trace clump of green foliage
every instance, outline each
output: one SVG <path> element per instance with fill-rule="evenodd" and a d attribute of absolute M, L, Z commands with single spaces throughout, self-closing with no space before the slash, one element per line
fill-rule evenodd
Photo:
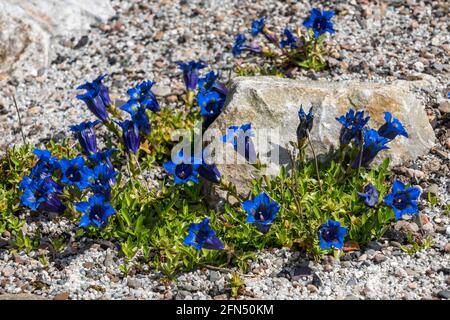
<path fill-rule="evenodd" d="M 251 63 L 248 58 L 244 66 L 239 62 L 236 67 L 236 73 L 243 76 L 262 75 L 290 76 L 294 68 L 300 68 L 308 70 L 320 71 L 326 68 L 327 65 L 325 57 L 329 53 L 325 41 L 328 34 L 332 34 L 335 32 L 331 18 L 335 15 L 333 11 L 324 11 L 314 8 L 311 12 L 309 18 L 303 22 L 303 26 L 307 28 L 305 33 L 298 26 L 293 33 L 287 26 L 280 37 L 267 26 L 265 17 L 260 18 L 253 21 L 249 33 L 255 39 L 262 34 L 264 42 L 248 41 L 245 33 L 238 34 L 233 45 L 232 52 L 235 57 L 247 52 L 252 53 L 252 61 L 256 58 L 257 64 Z"/>

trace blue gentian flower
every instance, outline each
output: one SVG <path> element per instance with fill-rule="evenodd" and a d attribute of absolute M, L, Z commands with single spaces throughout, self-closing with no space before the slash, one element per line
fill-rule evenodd
<path fill-rule="evenodd" d="M 340 132 L 339 140 L 341 145 L 346 145 L 350 143 L 354 139 L 358 139 L 359 135 L 361 134 L 364 127 L 368 122 L 370 118 L 368 115 L 365 119 L 364 116 L 364 111 L 360 111 L 356 112 L 351 108 L 345 115 L 335 119 L 343 125 Z"/>
<path fill-rule="evenodd" d="M 221 108 L 224 102 L 223 97 L 218 93 L 214 91 L 210 91 L 206 92 L 200 92 L 197 96 L 197 102 L 200 107 L 200 115 L 207 117 L 211 117 L 220 114 Z"/>
<path fill-rule="evenodd" d="M 102 164 L 103 163 L 107 165 L 111 170 L 114 170 L 114 167 L 111 161 L 111 155 L 117 151 L 116 149 L 106 149 L 106 150 L 95 153 L 88 156 L 88 159 L 94 163 L 96 165 Z"/>
<path fill-rule="evenodd" d="M 378 129 L 378 134 L 383 137 L 387 138 L 391 140 L 395 139 L 398 135 L 401 135 L 407 138 L 408 138 L 408 134 L 402 124 L 397 118 L 393 118 L 391 113 L 389 112 L 384 112 L 384 118 L 386 122 Z"/>
<path fill-rule="evenodd" d="M 221 179 L 221 174 L 219 170 L 212 160 L 213 160 L 210 156 L 208 147 L 207 149 L 206 147 L 202 152 L 202 162 L 199 167 L 198 170 L 200 176 L 209 181 L 215 183 L 219 183 Z M 182 159 L 182 155 L 181 153 L 181 157 Z"/>
<path fill-rule="evenodd" d="M 143 133 L 144 135 L 148 135 L 150 133 L 151 129 L 151 124 L 145 108 L 140 105 L 136 100 L 131 100 L 124 104 L 121 108 L 122 110 L 130 114 L 133 122 L 138 126 L 139 131 Z"/>
<path fill-rule="evenodd" d="M 29 176 L 24 176 L 20 182 L 19 182 L 18 186 L 19 190 L 24 190 L 32 186 L 34 182 L 34 180 Z M 39 177 L 36 178 L 39 179 Z"/>
<path fill-rule="evenodd" d="M 21 205 L 29 208 L 34 211 L 42 211 L 56 213 L 62 214 L 65 211 L 66 207 L 57 196 L 61 193 L 61 189 L 55 187 L 56 183 L 49 177 L 42 179 L 32 180 L 28 177 L 26 177 L 22 180 L 20 188 L 25 190 L 23 194 L 20 201 Z"/>
<path fill-rule="evenodd" d="M 106 164 L 102 163 L 95 166 L 93 170 L 93 177 L 92 175 L 90 186 L 95 193 L 103 195 L 106 199 L 110 199 L 111 195 L 111 184 L 115 184 L 115 178 L 118 173 L 113 169 L 112 169 Z"/>
<path fill-rule="evenodd" d="M 131 110 L 126 110 L 128 108 L 135 108 L 141 106 L 154 112 L 160 112 L 160 107 L 155 95 L 151 90 L 151 89 L 155 82 L 147 80 L 140 83 L 134 87 L 129 89 L 126 93 L 130 96 L 130 100 L 126 104 L 126 105 L 130 104 L 130 106 L 122 106 L 122 109 L 128 111 L 131 115 Z"/>
<path fill-rule="evenodd" d="M 224 246 L 223 242 L 217 237 L 215 232 L 209 225 L 209 219 L 205 217 L 203 221 L 197 224 L 193 223 L 190 224 L 187 237 L 184 239 L 183 244 L 187 246 L 192 246 L 199 251 L 203 248 L 213 250 L 223 250 Z"/>
<path fill-rule="evenodd" d="M 90 111 L 102 121 L 107 121 L 109 116 L 106 109 L 111 103 L 109 96 L 108 90 L 102 83 L 104 76 L 100 76 L 92 82 L 88 82 L 76 88 L 79 89 L 83 89 L 87 91 L 83 94 L 79 95 L 76 98 L 85 102 Z"/>
<path fill-rule="evenodd" d="M 384 197 L 384 203 L 392 208 L 395 214 L 395 217 L 398 221 L 402 216 L 407 214 L 410 215 L 418 213 L 419 210 L 417 201 L 420 195 L 421 191 L 420 187 L 410 187 L 406 188 L 404 184 L 400 180 L 395 180 L 392 189 L 391 193 Z"/>
<path fill-rule="evenodd" d="M 333 24 L 331 20 L 334 15 L 334 11 L 328 11 L 324 10 L 323 12 L 317 8 L 313 8 L 310 13 L 309 18 L 302 24 L 307 28 L 312 28 L 314 32 L 314 35 L 316 39 L 321 35 L 327 32 L 331 34 L 335 33 L 335 30 L 333 28 Z"/>
<path fill-rule="evenodd" d="M 256 154 L 254 146 L 252 140 L 249 138 L 254 137 L 254 133 L 251 127 L 251 123 L 247 123 L 240 126 L 241 127 L 235 126 L 230 126 L 227 130 L 227 134 L 223 138 L 223 143 L 232 143 L 234 150 L 241 154 L 248 161 L 252 163 L 256 160 Z"/>
<path fill-rule="evenodd" d="M 197 87 L 199 75 L 198 76 L 198 71 L 206 67 L 207 67 L 207 65 L 200 62 L 194 61 L 189 61 L 191 62 L 183 63 L 179 62 L 177 63 L 179 67 L 183 72 L 184 81 L 187 91 L 194 91 Z"/>
<path fill-rule="evenodd" d="M 364 187 L 364 193 L 358 192 L 359 197 L 364 200 L 365 205 L 371 208 L 372 208 L 378 203 L 379 197 L 379 193 L 376 188 L 372 183 L 370 183 Z"/>
<path fill-rule="evenodd" d="M 221 176 L 220 172 L 215 164 L 209 164 L 204 161 L 203 162 L 199 167 L 198 170 L 199 175 L 204 178 L 214 183 L 219 183 L 221 178 Z"/>
<path fill-rule="evenodd" d="M 83 214 L 80 220 L 79 227 L 87 227 L 93 225 L 100 228 L 105 226 L 108 222 L 108 218 L 116 212 L 109 202 L 107 202 L 104 196 L 96 194 L 89 198 L 88 202 L 81 202 L 76 204 L 76 209 Z"/>
<path fill-rule="evenodd" d="M 222 84 L 217 81 L 219 75 L 214 72 L 215 71 L 210 71 L 203 77 L 199 78 L 198 84 L 199 88 L 199 91 L 207 92 L 212 91 L 214 91 L 218 93 L 224 97 L 226 97 L 228 93 L 228 89 Z"/>
<path fill-rule="evenodd" d="M 310 109 L 307 115 L 305 112 L 302 106 L 301 106 L 298 112 L 298 114 L 300 122 L 297 128 L 297 132 L 296 132 L 299 145 L 299 146 L 303 145 L 304 142 L 307 137 L 308 133 L 312 130 L 314 117 L 312 110 L 312 106 Z"/>
<path fill-rule="evenodd" d="M 84 89 L 89 91 L 94 90 L 98 90 L 98 93 L 101 99 L 105 106 L 110 106 L 112 103 L 109 95 L 109 91 L 107 87 L 103 84 L 103 79 L 108 75 L 106 74 L 98 77 L 94 80 L 91 82 L 87 82 L 84 84 L 76 88 L 79 89 Z"/>
<path fill-rule="evenodd" d="M 199 79 L 198 86 L 199 84 L 199 90 L 196 97 L 197 102 L 200 107 L 200 113 L 204 118 L 203 127 L 204 129 L 208 128 L 211 123 L 216 119 L 221 112 L 225 102 L 226 97 L 228 90 L 225 86 L 217 82 L 218 75 L 212 71 L 203 77 Z"/>
<path fill-rule="evenodd" d="M 50 151 L 46 150 L 38 149 L 34 149 L 32 153 L 37 156 L 40 162 L 43 162 L 50 165 L 54 165 L 57 160 L 56 158 L 52 156 Z"/>
<path fill-rule="evenodd" d="M 46 174 L 42 174 L 38 176 L 28 175 L 30 176 L 24 176 L 18 185 L 19 190 L 25 190 L 29 188 L 34 189 L 38 182 L 39 182 L 44 179 L 47 184 L 47 188 L 52 187 L 54 191 L 51 192 L 62 193 L 63 188 L 56 182 L 52 179 L 51 175 Z"/>
<path fill-rule="evenodd" d="M 246 40 L 245 35 L 243 34 L 238 34 L 235 40 L 235 42 L 232 48 L 232 52 L 233 56 L 237 56 L 241 54 L 243 50 L 247 50 L 252 52 L 255 53 L 260 53 L 263 49 L 258 45 L 254 43 L 252 43 L 248 45 L 245 44 Z"/>
<path fill-rule="evenodd" d="M 71 131 L 74 132 L 78 140 L 84 151 L 88 155 L 97 152 L 97 148 L 96 135 L 94 129 L 95 126 L 101 122 L 97 120 L 98 121 L 89 121 L 83 122 L 78 125 L 70 126 Z"/>
<path fill-rule="evenodd" d="M 330 249 L 334 247 L 336 249 L 343 249 L 345 235 L 347 234 L 348 230 L 346 227 L 341 227 L 340 222 L 330 219 L 324 224 L 319 227 L 319 238 L 320 242 L 319 244 L 321 249 Z"/>
<path fill-rule="evenodd" d="M 263 30 L 265 26 L 265 17 L 263 17 L 259 19 L 253 21 L 251 25 L 251 33 L 253 37 L 257 36 L 259 33 L 263 33 Z"/>
<path fill-rule="evenodd" d="M 198 172 L 201 162 L 193 158 L 189 161 L 184 161 L 176 165 L 173 161 L 169 161 L 163 164 L 164 169 L 170 174 L 174 177 L 174 184 L 183 184 L 191 181 L 197 184 L 198 182 Z"/>
<path fill-rule="evenodd" d="M 211 91 L 205 92 L 201 90 L 198 93 L 196 98 L 197 102 L 200 107 L 200 115 L 204 117 L 204 121 L 203 126 L 204 129 L 208 128 L 211 123 L 219 116 L 222 111 L 225 102 L 225 98 L 216 91 Z"/>
<path fill-rule="evenodd" d="M 242 207 L 247 213 L 247 217 L 246 222 L 251 224 L 255 224 L 260 231 L 264 233 L 268 232 L 270 226 L 276 217 L 278 213 L 279 209 L 279 204 L 275 201 L 271 201 L 269 197 L 266 193 L 262 192 L 252 200 L 248 200 L 242 203 Z"/>
<path fill-rule="evenodd" d="M 139 149 L 140 145 L 139 128 L 137 124 L 133 121 L 128 120 L 124 120 L 124 121 L 118 123 L 122 129 L 122 136 L 125 148 L 126 148 L 127 152 L 131 152 L 135 155 Z"/>
<path fill-rule="evenodd" d="M 274 43 L 278 43 L 278 39 L 276 35 L 272 32 L 267 29 L 265 22 L 265 16 L 261 18 L 253 21 L 251 25 L 251 33 L 253 37 L 255 37 L 259 34 L 261 33 L 270 41 Z"/>
<path fill-rule="evenodd" d="M 70 185 L 74 185 L 78 187 L 78 189 L 83 190 L 89 186 L 89 180 L 92 176 L 92 170 L 88 168 L 85 164 L 83 157 L 79 156 L 72 159 L 60 159 L 59 163 L 61 170 L 62 176 L 60 181 L 64 184 Z"/>
<path fill-rule="evenodd" d="M 34 149 L 33 152 L 39 159 L 35 166 L 31 170 L 30 177 L 34 179 L 35 178 L 42 178 L 53 175 L 54 170 L 58 168 L 58 160 L 54 157 L 51 154 L 48 150 Z"/>
<path fill-rule="evenodd" d="M 386 145 L 390 140 L 379 135 L 377 131 L 373 129 L 364 129 L 364 142 L 362 150 L 362 157 L 360 152 L 358 153 L 353 162 L 352 165 L 353 168 L 358 168 L 360 163 L 363 167 L 368 165 L 376 156 L 380 151 L 386 149 L 390 149 Z"/>
<path fill-rule="evenodd" d="M 284 35 L 286 38 L 285 40 L 281 40 L 280 43 L 280 48 L 290 47 L 292 49 L 298 48 L 298 38 L 294 36 L 292 32 L 286 27 L 284 30 Z"/>

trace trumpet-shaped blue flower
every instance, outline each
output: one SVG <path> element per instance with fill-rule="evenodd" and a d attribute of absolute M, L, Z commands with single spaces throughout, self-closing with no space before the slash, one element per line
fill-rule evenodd
<path fill-rule="evenodd" d="M 202 162 L 199 167 L 198 169 L 199 175 L 205 179 L 210 181 L 214 183 L 219 183 L 221 178 L 221 174 L 219 170 L 215 164 L 213 163 L 213 159 L 211 158 L 210 153 L 208 148 L 205 148 L 202 152 Z"/>
<path fill-rule="evenodd" d="M 346 227 L 341 227 L 340 222 L 330 219 L 324 224 L 319 227 L 319 238 L 320 242 L 319 244 L 321 249 L 332 249 L 330 248 L 343 249 L 345 235 L 347 234 L 348 230 Z"/>
<path fill-rule="evenodd" d="M 303 144 L 306 138 L 307 138 L 308 132 L 310 132 L 313 126 L 314 115 L 313 114 L 312 109 L 311 107 L 307 115 L 305 112 L 302 106 L 301 106 L 298 112 L 298 114 L 300 122 L 297 128 L 297 132 L 296 132 L 299 145 Z"/>
<path fill-rule="evenodd" d="M 410 187 L 406 188 L 405 184 L 398 180 L 394 181 L 391 193 L 384 197 L 384 203 L 392 208 L 394 212 L 396 220 L 400 220 L 402 216 L 408 214 L 408 215 L 417 214 L 419 210 L 417 201 L 420 195 L 421 191 L 420 187 Z"/>
<path fill-rule="evenodd" d="M 106 199 L 110 199 L 111 193 L 111 184 L 115 184 L 115 178 L 118 173 L 113 169 L 112 169 L 106 164 L 102 163 L 95 166 L 93 170 L 93 177 L 92 175 L 90 186 L 95 193 L 103 195 Z"/>
<path fill-rule="evenodd" d="M 191 61 L 186 63 L 179 62 L 177 63 L 179 67 L 183 72 L 183 75 L 184 81 L 187 91 L 193 91 L 197 88 L 198 80 L 199 76 L 198 71 L 206 67 L 207 67 L 207 65 L 200 62 L 195 61 Z"/>
<path fill-rule="evenodd" d="M 376 156 L 380 151 L 386 149 L 390 149 L 386 145 L 390 140 L 386 138 L 380 136 L 376 130 L 372 129 L 364 129 L 364 142 L 361 155 L 361 151 L 358 153 L 353 162 L 352 165 L 353 168 L 358 168 L 360 164 L 363 166 L 367 166 Z"/>
<path fill-rule="evenodd" d="M 256 37 L 259 33 L 263 33 L 263 30 L 265 26 L 265 17 L 262 17 L 262 18 L 252 21 L 251 28 L 251 32 L 252 36 Z"/>
<path fill-rule="evenodd" d="M 251 33 L 253 37 L 255 37 L 259 34 L 261 33 L 270 41 L 274 43 L 278 43 L 278 39 L 276 35 L 272 32 L 267 29 L 265 22 L 265 16 L 261 18 L 253 21 L 251 25 Z"/>
<path fill-rule="evenodd" d="M 128 120 L 124 120 L 124 121 L 118 123 L 122 129 L 122 136 L 124 145 L 127 152 L 131 152 L 135 155 L 139 149 L 140 145 L 139 129 L 138 124 L 133 121 Z"/>
<path fill-rule="evenodd" d="M 215 232 L 209 225 L 209 219 L 204 217 L 204 220 L 198 224 L 192 223 L 190 224 L 187 237 L 184 239 L 183 244 L 187 246 L 192 246 L 198 251 L 203 248 L 213 250 L 223 250 L 224 246 L 223 242 L 217 237 Z"/>
<path fill-rule="evenodd" d="M 228 93 L 228 89 L 222 84 L 217 81 L 219 75 L 214 72 L 215 71 L 210 71 L 203 77 L 199 78 L 198 84 L 199 88 L 199 91 L 204 92 L 214 91 L 220 94 L 221 96 L 226 97 Z"/>
<path fill-rule="evenodd" d="M 292 49 L 298 48 L 298 38 L 294 36 L 292 32 L 286 27 L 284 30 L 284 35 L 286 39 L 280 41 L 280 48 L 283 48 L 288 47 Z"/>
<path fill-rule="evenodd" d="M 58 160 L 54 157 L 51 154 L 48 150 L 34 149 L 33 152 L 39 159 L 35 166 L 31 170 L 30 176 L 32 179 L 39 178 L 43 178 L 53 175 L 54 170 L 58 168 Z"/>
<path fill-rule="evenodd" d="M 248 44 L 250 45 L 245 44 L 246 40 L 246 38 L 244 34 L 238 34 L 235 40 L 235 42 L 232 48 L 232 52 L 233 56 L 237 56 L 241 54 L 243 50 L 252 51 L 250 52 L 256 53 L 260 53 L 263 49 L 258 45 L 254 43 Z"/>
<path fill-rule="evenodd" d="M 108 113 L 106 107 L 111 104 L 107 87 L 102 84 L 102 81 L 105 76 L 100 76 L 92 82 L 88 82 L 76 88 L 79 89 L 83 89 L 87 91 L 84 94 L 78 95 L 77 98 L 85 103 L 91 112 L 96 116 L 102 121 L 107 121 L 108 117 Z"/>
<path fill-rule="evenodd" d="M 71 126 L 70 128 L 72 132 L 74 132 L 78 140 L 84 151 L 88 155 L 97 152 L 97 148 L 96 135 L 94 129 L 95 126 L 101 122 L 97 120 L 98 121 L 89 121 L 83 122 L 78 125 Z"/>
<path fill-rule="evenodd" d="M 223 106 L 225 101 L 224 97 L 219 94 L 218 92 L 214 91 L 210 91 L 206 92 L 200 91 L 197 95 L 196 99 L 198 104 L 200 107 L 200 115 L 204 117 L 204 121 L 203 126 L 205 129 L 219 116 L 222 111 Z"/>
<path fill-rule="evenodd" d="M 270 226 L 276 217 L 278 213 L 279 209 L 279 204 L 275 201 L 271 201 L 269 197 L 266 193 L 262 192 L 252 200 L 248 200 L 243 202 L 242 207 L 247 213 L 247 217 L 246 222 L 248 223 L 255 224 L 260 231 L 264 233 L 268 232 Z"/>
<path fill-rule="evenodd" d="M 89 186 L 89 180 L 92 176 L 92 170 L 88 168 L 85 164 L 83 157 L 79 156 L 72 159 L 63 159 L 59 161 L 60 166 L 62 175 L 61 179 L 61 183 L 69 185 L 74 185 L 78 187 L 78 189 L 83 190 Z"/>
<path fill-rule="evenodd" d="M 117 151 L 116 149 L 105 149 L 107 150 L 97 152 L 88 156 L 88 159 L 94 163 L 96 165 L 102 164 L 103 163 L 107 165 L 111 170 L 114 170 L 114 167 L 111 161 L 111 155 Z"/>
<path fill-rule="evenodd" d="M 339 140 L 341 145 L 346 145 L 350 143 L 354 138 L 358 139 L 359 135 L 361 134 L 364 127 L 368 122 L 370 118 L 368 115 L 365 119 L 364 116 L 364 111 L 360 111 L 356 112 L 351 108 L 345 115 L 335 119 L 343 125 L 340 132 Z"/>
<path fill-rule="evenodd" d="M 384 112 L 384 117 L 386 122 L 378 129 L 378 132 L 380 136 L 387 138 L 391 140 L 395 139 L 398 135 L 401 135 L 407 138 L 408 138 L 408 134 L 402 124 L 397 118 L 393 118 L 391 113 L 389 112 Z"/>
<path fill-rule="evenodd" d="M 308 19 L 304 21 L 303 25 L 307 28 L 311 28 L 314 32 L 314 35 L 316 39 L 321 35 L 327 32 L 331 34 L 335 33 L 331 20 L 334 15 L 334 11 L 325 11 L 327 10 L 322 11 L 316 8 L 313 8 L 310 13 L 310 15 Z"/>
<path fill-rule="evenodd" d="M 29 188 L 34 189 L 38 182 L 44 181 L 47 185 L 47 188 L 52 187 L 54 191 L 51 192 L 62 193 L 63 188 L 56 182 L 53 180 L 51 176 L 47 174 L 39 176 L 34 176 L 30 175 L 28 176 L 24 176 L 20 182 L 19 183 L 18 188 L 21 190 L 25 190 Z"/>
<path fill-rule="evenodd" d="M 364 200 L 365 205 L 372 208 L 373 207 L 378 203 L 379 198 L 379 194 L 376 188 L 373 184 L 370 183 L 364 187 L 364 193 L 358 192 L 359 197 Z"/>
<path fill-rule="evenodd" d="M 205 117 L 210 117 L 217 116 L 221 111 L 224 101 L 223 97 L 218 93 L 214 91 L 210 91 L 206 92 L 200 92 L 197 96 L 197 101 L 200 107 L 200 114 Z"/>
<path fill-rule="evenodd" d="M 220 172 L 215 164 L 209 164 L 205 162 L 204 162 L 199 166 L 198 171 L 199 175 L 204 178 L 214 183 L 219 183 L 221 178 L 221 176 Z"/>
<path fill-rule="evenodd" d="M 197 184 L 198 182 L 199 167 L 201 163 L 198 159 L 193 158 L 189 161 L 184 161 L 178 164 L 174 163 L 173 161 L 169 161 L 163 164 L 164 169 L 170 174 L 174 177 L 175 184 L 183 184 L 191 181 Z"/>
<path fill-rule="evenodd" d="M 79 227 L 87 227 L 91 225 L 98 227 L 103 227 L 108 223 L 108 218 L 116 212 L 109 202 L 107 202 L 104 196 L 100 195 L 94 195 L 86 202 L 80 202 L 75 205 L 76 209 L 83 214 L 80 220 Z"/>
<path fill-rule="evenodd" d="M 154 94 L 151 89 L 155 82 L 147 80 L 140 83 L 134 87 L 129 89 L 126 93 L 130 96 L 130 100 L 121 108 L 131 114 L 132 114 L 132 111 L 140 106 L 141 106 L 154 112 L 160 112 L 160 106 Z"/>
<path fill-rule="evenodd" d="M 254 133 L 251 127 L 251 123 L 247 123 L 240 126 L 241 127 L 235 126 L 230 126 L 227 130 L 227 134 L 223 138 L 223 142 L 232 144 L 235 151 L 244 156 L 246 160 L 252 163 L 256 160 L 256 154 L 253 143 L 251 139 L 254 135 Z"/>
<path fill-rule="evenodd" d="M 151 124 L 145 108 L 141 106 L 138 102 L 134 100 L 131 100 L 124 105 L 120 108 L 130 114 L 133 122 L 138 126 L 139 131 L 143 133 L 144 135 L 148 135 L 150 133 L 151 129 Z"/>
<path fill-rule="evenodd" d="M 84 89 L 89 91 L 94 90 L 98 90 L 98 93 L 102 101 L 105 106 L 108 106 L 112 104 L 109 94 L 109 90 L 108 89 L 103 83 L 103 79 L 106 78 L 107 74 L 98 77 L 94 80 L 91 82 L 87 82 L 84 84 L 76 88 L 79 89 Z"/>
<path fill-rule="evenodd" d="M 57 196 L 60 194 L 61 189 L 56 187 L 57 184 L 49 177 L 42 179 L 32 180 L 28 177 L 24 177 L 24 180 L 22 180 L 20 188 L 25 190 L 23 194 L 20 201 L 22 205 L 27 207 L 34 211 L 42 211 L 56 213 L 62 213 L 65 211 L 66 207 Z"/>

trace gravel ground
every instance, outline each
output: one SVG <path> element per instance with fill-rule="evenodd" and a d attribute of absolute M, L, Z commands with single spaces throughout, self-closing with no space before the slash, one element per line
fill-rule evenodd
<path fill-rule="evenodd" d="M 271 24 L 281 31 L 286 24 L 293 26 L 307 17 L 310 7 L 319 5 L 317 1 L 251 1 L 247 0 L 173 1 L 121 1 L 113 0 L 117 15 L 109 23 L 95 26 L 85 35 L 58 39 L 51 50 L 55 54 L 45 73 L 36 79 L 11 79 L 2 85 L 0 91 L 0 150 L 21 142 L 17 115 L 6 93 L 15 88 L 27 140 L 36 143 L 53 138 L 57 140 L 66 136 L 70 125 L 92 117 L 83 104 L 75 99 L 77 85 L 107 71 L 111 76 L 108 83 L 115 98 L 124 98 L 126 89 L 138 81 L 149 78 L 158 82 L 155 92 L 166 105 L 176 106 L 184 88 L 174 62 L 181 60 L 201 59 L 227 76 L 234 65 L 230 50 L 235 34 L 249 26 L 251 20 L 261 15 L 267 15 Z M 433 153 L 396 170 L 407 180 L 421 185 L 425 190 L 438 196 L 442 203 L 450 203 L 449 157 L 450 133 L 448 118 L 450 106 L 445 98 L 450 86 L 448 4 L 444 1 L 385 1 L 344 1 L 327 1 L 329 8 L 336 9 L 334 45 L 336 49 L 329 61 L 332 70 L 319 73 L 301 71 L 297 76 L 301 78 L 338 80 L 357 79 L 383 82 L 417 77 L 417 73 L 426 73 L 436 79 L 436 85 L 420 93 L 439 142 Z M 307 261 L 300 253 L 287 250 L 269 250 L 259 253 L 248 274 L 243 275 L 246 286 L 240 298 L 285 299 L 411 299 L 450 298 L 450 219 L 439 206 L 427 207 L 422 203 L 423 233 L 428 233 L 433 239 L 433 247 L 410 256 L 401 250 L 395 236 L 372 243 L 367 248 L 346 255 L 339 261 L 329 258 L 319 264 Z M 71 245 L 62 253 L 50 252 L 55 257 L 47 268 L 37 258 L 38 252 L 12 254 L 0 249 L 0 293 L 24 293 L 59 299 L 229 299 L 229 273 L 225 270 L 199 270 L 177 276 L 177 281 L 168 284 L 161 275 L 148 270 L 124 278 L 117 269 L 123 262 L 113 243 L 94 243 L 88 239 L 73 243 L 75 225 L 63 220 L 50 221 L 44 219 L 29 223 L 30 232 L 39 227 L 44 235 L 64 234 Z M 418 231 L 414 221 L 395 224 L 394 229 Z M 77 46 L 82 36 L 87 36 L 89 41 L 82 47 Z M 423 174 L 421 178 L 416 178 L 416 172 Z"/>

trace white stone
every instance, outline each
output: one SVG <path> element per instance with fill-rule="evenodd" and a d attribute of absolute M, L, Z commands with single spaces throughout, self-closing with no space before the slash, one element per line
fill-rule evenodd
<path fill-rule="evenodd" d="M 57 36 L 79 36 L 81 31 L 88 29 L 92 23 L 104 22 L 115 13 L 109 0 L 1 0 L 0 5 L 0 44 L 0 80 L 8 79 L 12 75 L 20 78 L 26 76 L 36 76 L 46 68 L 53 57 L 51 50 L 51 40 Z"/>

